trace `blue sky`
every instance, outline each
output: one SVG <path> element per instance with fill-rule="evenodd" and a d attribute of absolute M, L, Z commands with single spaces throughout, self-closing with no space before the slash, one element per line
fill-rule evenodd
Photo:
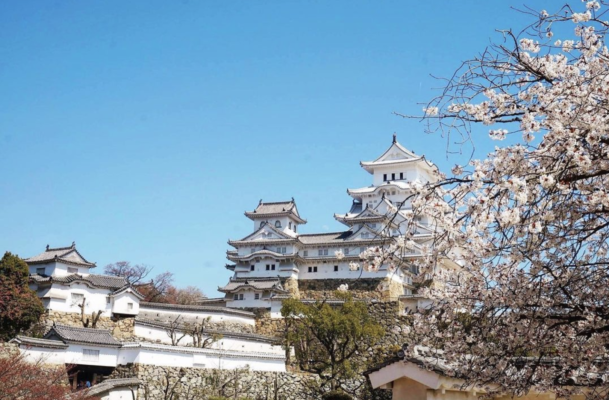
<path fill-rule="evenodd" d="M 260 199 L 275 201 L 296 198 L 301 215 L 310 221 L 300 232 L 338 231 L 343 227 L 331 218 L 334 212 L 348 211 L 351 201 L 345 189 L 370 185 L 372 177 L 359 167 L 359 161 L 373 159 L 389 147 L 394 131 L 403 145 L 430 158 L 446 171 L 461 159 L 445 155 L 446 142 L 440 135 L 424 135 L 422 122 L 395 117 L 391 112 L 418 113 L 440 84 L 429 76 L 449 76 L 460 63 L 486 47 L 496 28 L 521 27 L 529 20 L 512 10 L 508 1 L 287 1 L 16 1 L 0 3 L 0 248 L 27 257 L 41 252 L 46 244 L 61 246 L 76 241 L 79 250 L 102 270 L 107 263 L 123 260 L 154 266 L 156 272 L 172 271 L 179 286 L 198 285 L 211 297 L 217 296 L 216 287 L 225 283 L 230 275 L 224 268 L 228 239 L 242 238 L 252 231 L 252 223 L 242 213 L 255 207 Z M 487 139 L 479 139 L 478 156 L 490 149 Z M 535 8 L 553 7 L 551 1 L 536 1 Z"/>

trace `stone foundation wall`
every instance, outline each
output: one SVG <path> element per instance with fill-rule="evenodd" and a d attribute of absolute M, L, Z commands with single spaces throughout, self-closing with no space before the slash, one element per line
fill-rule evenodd
<path fill-rule="evenodd" d="M 134 337 L 134 328 L 135 318 L 130 317 L 121 319 L 112 318 L 101 316 L 98 321 L 96 327 L 99 329 L 103 329 L 110 330 L 115 338 L 119 339 L 126 339 Z M 49 310 L 41 317 L 40 324 L 46 330 L 55 323 L 60 324 L 78 327 L 83 327 L 80 313 L 68 313 Z M 91 319 L 90 314 L 87 318 Z"/>
<path fill-rule="evenodd" d="M 288 291 L 294 298 L 298 299 L 300 298 L 299 285 L 298 280 L 293 278 L 289 278 L 284 281 L 282 281 L 282 285 L 284 289 Z"/>
<path fill-rule="evenodd" d="M 275 337 L 279 337 L 283 336 L 285 326 L 283 318 L 276 319 L 272 319 L 268 310 L 267 313 L 256 318 L 256 323 L 255 328 L 257 334 L 265 335 Z"/>
<path fill-rule="evenodd" d="M 412 323 L 412 316 L 400 315 L 400 306 L 398 302 L 394 301 L 385 301 L 383 302 L 372 302 L 368 304 L 368 313 L 385 329 L 385 334 L 374 348 L 371 360 L 374 363 L 379 364 L 391 357 L 395 356 L 407 340 L 406 334 Z"/>
<path fill-rule="evenodd" d="M 320 389 L 318 380 L 316 376 L 304 373 L 284 373 L 272 372 L 250 371 L 246 369 L 232 370 L 167 367 L 160 367 L 148 365 L 134 365 L 128 370 L 142 381 L 138 394 L 138 400 L 159 400 L 170 398 L 177 400 L 196 399 L 206 399 L 217 396 L 233 399 L 272 400 L 318 400 L 326 389 Z M 371 392 L 367 389 L 365 379 L 361 377 L 349 384 L 346 389 L 355 392 L 355 399 L 362 400 L 391 400 L 391 393 L 383 390 Z"/>

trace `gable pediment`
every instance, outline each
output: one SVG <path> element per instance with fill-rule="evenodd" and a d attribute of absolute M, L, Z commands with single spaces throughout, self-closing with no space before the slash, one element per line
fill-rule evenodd
<path fill-rule="evenodd" d="M 273 227 L 269 224 L 265 224 L 256 231 L 245 238 L 241 239 L 241 241 L 257 241 L 278 240 L 293 239 L 293 238 L 281 231 Z"/>
<path fill-rule="evenodd" d="M 346 241 L 350 241 L 367 240 L 375 239 L 379 237 L 379 234 L 370 228 L 366 225 L 362 225 L 362 226 L 346 239 Z"/>
<path fill-rule="evenodd" d="M 61 256 L 61 259 L 77 263 L 87 263 L 87 261 L 74 249 L 68 253 Z"/>
<path fill-rule="evenodd" d="M 392 144 L 392 146 L 382 155 L 374 162 L 394 161 L 405 160 L 409 160 L 417 157 L 414 154 L 406 149 L 397 142 Z"/>

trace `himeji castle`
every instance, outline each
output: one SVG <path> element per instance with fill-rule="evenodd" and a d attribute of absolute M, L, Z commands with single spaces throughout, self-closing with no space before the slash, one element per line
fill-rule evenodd
<path fill-rule="evenodd" d="M 300 215 L 295 200 L 276 202 L 261 201 L 253 211 L 245 212 L 245 216 L 253 221 L 253 232 L 242 238 L 228 242 L 234 249 L 227 251 L 227 257 L 232 263 L 225 267 L 235 273 L 228 284 L 218 289 L 225 294 L 226 306 L 241 308 L 265 307 L 277 312 L 283 298 L 294 296 L 307 300 L 313 292 L 329 294 L 343 283 L 357 285 L 367 281 L 366 289 L 384 298 L 408 298 L 416 308 L 420 300 L 413 293 L 412 277 L 415 270 L 409 260 L 421 256 L 420 246 L 431 241 L 432 232 L 425 217 L 415 219 L 415 244 L 402 253 L 397 268 L 385 262 L 377 271 L 368 271 L 356 266 L 360 261 L 360 254 L 371 247 L 385 247 L 407 229 L 406 218 L 411 209 L 409 198 L 412 194 L 412 182 L 433 182 L 439 179 L 437 167 L 423 156 L 417 155 L 400 144 L 394 134 L 392 143 L 382 155 L 373 161 L 360 162 L 361 167 L 372 176 L 372 185 L 347 191 L 353 202 L 348 213 L 334 214 L 334 218 L 346 226 L 344 231 L 328 233 L 300 233 L 301 226 L 308 222 Z M 447 268 L 457 265 L 448 263 Z"/>

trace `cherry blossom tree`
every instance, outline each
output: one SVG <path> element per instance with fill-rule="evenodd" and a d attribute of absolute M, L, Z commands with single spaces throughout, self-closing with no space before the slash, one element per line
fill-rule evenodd
<path fill-rule="evenodd" d="M 424 113 L 430 131 L 440 131 L 452 142 L 474 141 L 479 126 L 485 126 L 490 138 L 497 141 L 497 148 L 484 159 L 453 168 L 452 174 L 435 183 L 415 184 L 412 219 L 418 215 L 430 216 L 437 231 L 434 242 L 419 263 L 421 278 L 431 276 L 437 284 L 421 287 L 420 292 L 436 300 L 430 309 L 415 315 L 411 341 L 443 350 L 442 357 L 453 363 L 455 373 L 465 378 L 468 384 L 485 385 L 489 391 L 521 395 L 531 390 L 550 390 L 565 396 L 580 392 L 591 398 L 608 397 L 609 292 L 609 51 L 604 40 L 609 28 L 605 1 L 584 1 L 551 13 L 527 8 L 519 11 L 531 15 L 535 22 L 521 31 L 499 30 L 499 41 L 465 64 L 448 80 L 442 93 L 427 105 Z M 439 267 L 443 258 L 450 256 L 463 265 L 456 273 Z M 400 240 L 402 246 L 412 238 L 408 232 Z"/>
<path fill-rule="evenodd" d="M 45 363 L 45 359 L 30 360 L 17 349 L 3 345 L 0 349 L 0 399 L 5 400 L 55 400 L 59 399 L 72 400 L 95 400 L 99 397 L 88 396 L 86 390 L 72 393 L 68 381 L 68 372 L 65 366 L 54 366 Z"/>

